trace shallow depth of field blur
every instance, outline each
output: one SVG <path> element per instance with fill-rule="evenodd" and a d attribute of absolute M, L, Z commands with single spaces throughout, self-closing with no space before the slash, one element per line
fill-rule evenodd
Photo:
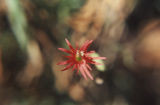
<path fill-rule="evenodd" d="M 160 105 L 160 0 L 0 0 L 0 105 Z M 91 73 L 94 78 L 93 82 L 91 79 L 86 80 L 80 75 L 78 75 L 70 69 L 66 71 L 60 71 L 64 66 L 55 65 L 59 62 L 65 60 L 64 53 L 58 50 L 59 46 L 60 47 L 69 49 L 65 42 L 65 37 L 71 42 L 74 47 L 76 42 L 81 45 L 87 40 L 94 40 L 93 44 L 89 47 L 89 50 L 94 50 L 101 56 L 107 57 L 107 59 L 101 67 L 92 66 L 93 70 Z"/>

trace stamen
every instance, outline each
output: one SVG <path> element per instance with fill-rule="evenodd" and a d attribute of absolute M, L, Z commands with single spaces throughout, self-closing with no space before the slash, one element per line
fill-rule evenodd
<path fill-rule="evenodd" d="M 81 61 L 83 56 L 84 56 L 84 52 L 82 51 L 77 50 L 75 58 L 76 58 L 76 61 Z"/>
<path fill-rule="evenodd" d="M 82 51 L 80 52 L 81 56 L 84 56 L 84 52 Z"/>

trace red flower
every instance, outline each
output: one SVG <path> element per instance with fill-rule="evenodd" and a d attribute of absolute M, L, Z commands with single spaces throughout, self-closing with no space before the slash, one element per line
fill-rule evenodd
<path fill-rule="evenodd" d="M 78 47 L 78 45 L 76 45 L 76 48 L 73 48 L 69 41 L 66 38 L 65 40 L 70 49 L 69 50 L 62 48 L 57 48 L 60 50 L 69 54 L 69 56 L 63 56 L 69 59 L 67 60 L 59 63 L 56 65 L 64 65 L 69 64 L 63 69 L 61 70 L 64 71 L 72 67 L 73 67 L 72 70 L 72 71 L 77 70 L 77 74 L 80 71 L 82 75 L 85 79 L 87 79 L 87 75 L 92 81 L 93 79 L 93 78 L 91 74 L 90 75 L 90 71 L 92 71 L 92 69 L 89 65 L 89 63 L 92 64 L 100 64 L 96 62 L 95 63 L 94 59 L 106 59 L 106 57 L 91 57 L 90 54 L 96 52 L 94 51 L 87 51 L 88 48 L 93 41 L 93 40 L 88 41 L 90 40 L 88 40 L 83 44 L 81 48 Z"/>

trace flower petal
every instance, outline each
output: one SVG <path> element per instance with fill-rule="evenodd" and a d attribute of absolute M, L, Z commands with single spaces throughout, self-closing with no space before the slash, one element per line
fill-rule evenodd
<path fill-rule="evenodd" d="M 92 71 L 92 68 L 87 64 L 86 63 L 87 68 Z"/>
<path fill-rule="evenodd" d="M 86 63 L 88 61 L 84 60 L 83 59 L 84 64 L 82 65 L 84 65 L 90 70 L 92 70 L 90 66 Z M 91 60 L 91 62 L 92 62 L 92 61 Z"/>
<path fill-rule="evenodd" d="M 72 52 L 66 49 L 62 48 L 58 48 L 59 50 L 64 52 L 72 54 Z"/>
<path fill-rule="evenodd" d="M 82 65 L 80 65 L 79 69 L 82 75 L 85 79 L 86 81 L 87 79 L 87 77 L 85 73 L 83 67 L 82 69 Z"/>
<path fill-rule="evenodd" d="M 57 65 L 63 65 L 67 64 L 71 62 L 71 60 L 67 60 L 62 62 L 57 63 Z"/>
<path fill-rule="evenodd" d="M 83 50 L 85 47 L 85 45 L 86 47 L 89 42 L 89 40 L 86 40 L 85 42 L 80 49 L 81 50 Z"/>
<path fill-rule="evenodd" d="M 93 41 L 93 40 L 88 41 L 88 39 L 81 48 L 81 50 L 86 51 L 90 45 Z"/>
<path fill-rule="evenodd" d="M 93 41 L 94 40 L 90 40 L 88 44 L 84 49 L 85 50 L 87 50 L 90 45 Z"/>
<path fill-rule="evenodd" d="M 72 69 L 73 72 L 77 67 L 76 64 L 75 64 Z"/>
<path fill-rule="evenodd" d="M 79 45 L 77 41 L 76 43 L 76 50 L 80 49 L 79 48 Z"/>
<path fill-rule="evenodd" d="M 85 65 L 81 66 L 83 67 L 84 71 L 88 76 L 92 81 L 93 79 L 93 77 L 92 76 Z"/>
<path fill-rule="evenodd" d="M 96 52 L 94 51 L 90 51 L 85 53 L 88 55 Z"/>
<path fill-rule="evenodd" d="M 70 64 L 60 71 L 64 71 L 68 69 L 75 64 L 72 63 Z"/>
<path fill-rule="evenodd" d="M 93 61 L 89 63 L 93 64 L 98 65 L 103 65 L 103 64 Z"/>
<path fill-rule="evenodd" d="M 66 37 L 65 40 L 67 44 L 72 51 L 74 51 L 74 49 L 71 44 Z"/>
<path fill-rule="evenodd" d="M 68 56 L 64 55 L 63 57 L 71 59 L 69 58 L 74 58 L 72 56 Z"/>

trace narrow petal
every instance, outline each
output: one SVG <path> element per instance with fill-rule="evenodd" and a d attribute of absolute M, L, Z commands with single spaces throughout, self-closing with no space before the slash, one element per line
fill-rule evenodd
<path fill-rule="evenodd" d="M 88 45 L 89 41 L 90 40 L 86 40 L 85 42 L 80 49 L 81 50 L 82 50 Z"/>
<path fill-rule="evenodd" d="M 64 55 L 63 57 L 68 58 L 74 58 L 72 56 L 68 56 Z"/>
<path fill-rule="evenodd" d="M 86 63 L 87 68 L 91 71 L 92 71 L 92 68 L 87 64 Z"/>
<path fill-rule="evenodd" d="M 96 52 L 94 51 L 90 51 L 85 53 L 88 55 Z"/>
<path fill-rule="evenodd" d="M 86 63 L 86 60 L 83 60 L 84 64 L 85 65 L 86 65 L 89 70 L 92 70 L 90 66 Z M 91 62 L 93 62 L 92 60 Z"/>
<path fill-rule="evenodd" d="M 86 51 L 90 45 L 93 41 L 93 40 L 88 41 L 88 39 L 85 44 L 84 42 L 84 44 L 81 48 L 81 50 Z"/>
<path fill-rule="evenodd" d="M 82 75 L 85 79 L 86 81 L 87 79 L 87 77 L 85 73 L 83 67 L 82 69 L 82 64 L 79 68 L 80 71 Z"/>
<path fill-rule="evenodd" d="M 77 41 L 76 43 L 76 50 L 80 49 L 79 48 L 79 45 Z"/>
<path fill-rule="evenodd" d="M 65 38 L 65 40 L 67 44 L 72 51 L 74 51 L 74 49 L 69 41 Z"/>
<path fill-rule="evenodd" d="M 71 62 L 71 60 L 67 60 L 62 62 L 57 63 L 57 65 L 63 65 L 67 64 Z"/>
<path fill-rule="evenodd" d="M 76 64 L 75 64 L 72 69 L 73 72 L 76 68 Z"/>
<path fill-rule="evenodd" d="M 93 77 L 92 76 L 85 65 L 81 66 L 83 67 L 84 71 L 88 76 L 92 81 L 93 79 Z"/>
<path fill-rule="evenodd" d="M 58 48 L 59 50 L 64 52 L 72 54 L 72 52 L 66 49 L 62 48 Z"/>
<path fill-rule="evenodd" d="M 90 62 L 92 64 L 99 65 L 103 65 L 100 63 L 98 63 L 94 61 Z"/>
<path fill-rule="evenodd" d="M 64 71 L 68 69 L 72 66 L 73 66 L 73 63 L 70 64 L 60 71 Z"/>
<path fill-rule="evenodd" d="M 106 57 L 92 57 L 92 59 L 106 59 Z"/>
<path fill-rule="evenodd" d="M 90 46 L 93 41 L 94 40 L 90 40 L 88 44 L 84 49 L 85 50 L 87 50 L 89 46 Z"/>

